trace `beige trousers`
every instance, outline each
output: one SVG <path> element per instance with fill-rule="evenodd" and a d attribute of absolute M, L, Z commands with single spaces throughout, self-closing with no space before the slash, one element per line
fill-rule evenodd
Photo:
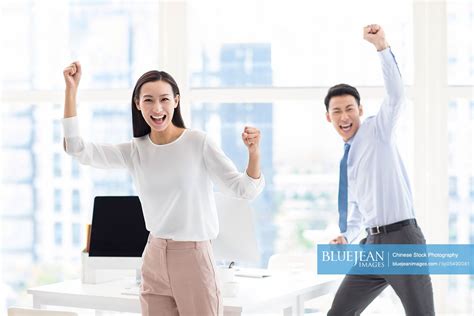
<path fill-rule="evenodd" d="M 142 276 L 142 282 L 140 292 L 140 299 L 142 315 L 147 316 L 176 315 L 183 316 L 218 316 L 223 315 L 222 299 L 218 283 L 211 244 L 207 241 L 194 242 L 188 241 L 175 241 L 153 237 L 150 233 L 143 255 Z"/>

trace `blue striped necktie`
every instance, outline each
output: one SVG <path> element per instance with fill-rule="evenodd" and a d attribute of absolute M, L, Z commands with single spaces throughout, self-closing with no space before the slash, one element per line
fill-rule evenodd
<path fill-rule="evenodd" d="M 338 198 L 339 220 L 339 227 L 341 233 L 346 232 L 347 228 L 347 223 L 348 201 L 348 185 L 347 166 L 347 162 L 350 146 L 350 144 L 346 143 L 344 145 L 344 155 L 340 163 L 340 168 L 339 189 Z"/>

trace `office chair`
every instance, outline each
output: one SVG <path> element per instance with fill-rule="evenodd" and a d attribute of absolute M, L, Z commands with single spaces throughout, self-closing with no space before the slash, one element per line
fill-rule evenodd
<path fill-rule="evenodd" d="M 29 308 L 12 307 L 8 308 L 8 316 L 78 316 L 78 314 L 73 312 L 58 311 L 48 310 L 35 309 Z"/>

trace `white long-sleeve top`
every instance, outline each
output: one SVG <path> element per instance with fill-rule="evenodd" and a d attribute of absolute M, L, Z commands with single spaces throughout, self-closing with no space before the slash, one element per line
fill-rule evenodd
<path fill-rule="evenodd" d="M 105 169 L 126 168 L 131 174 L 141 202 L 147 230 L 156 237 L 184 241 L 202 241 L 216 238 L 219 230 L 217 214 L 213 192 L 213 182 L 225 194 L 248 200 L 254 199 L 263 190 L 264 182 L 263 174 L 259 179 L 250 178 L 246 173 L 239 172 L 233 163 L 213 141 L 202 131 L 186 129 L 179 138 L 170 143 L 162 145 L 154 144 L 148 135 L 133 139 L 126 143 L 110 145 L 85 142 L 80 136 L 77 117 L 63 119 L 66 152 L 77 159 L 82 164 Z"/>

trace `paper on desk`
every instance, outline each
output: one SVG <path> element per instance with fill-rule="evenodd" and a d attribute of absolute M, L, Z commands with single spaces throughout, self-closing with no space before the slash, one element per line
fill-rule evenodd
<path fill-rule="evenodd" d="M 131 286 L 133 287 L 128 287 L 123 289 L 121 293 L 123 295 L 127 295 L 138 296 L 140 292 L 138 286 Z"/>

